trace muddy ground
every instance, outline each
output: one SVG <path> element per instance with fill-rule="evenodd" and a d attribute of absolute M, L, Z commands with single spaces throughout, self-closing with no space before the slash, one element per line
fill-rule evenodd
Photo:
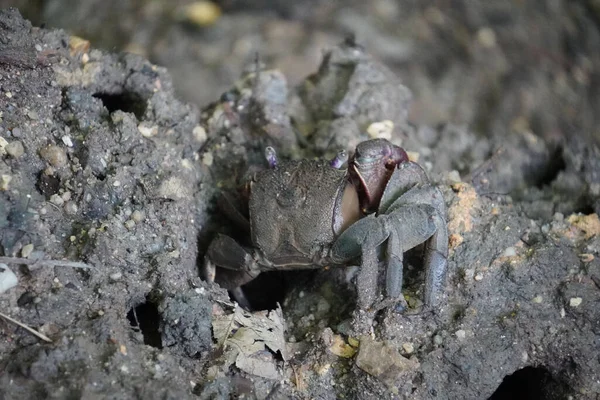
<path fill-rule="evenodd" d="M 304 52 L 272 51 L 256 63 L 241 49 L 226 65 L 239 69 L 219 82 L 206 67 L 195 80 L 175 68 L 170 73 L 137 55 L 100 51 L 62 31 L 34 28 L 13 9 L 0 13 L 0 137 L 0 249 L 4 257 L 85 262 L 89 269 L 60 266 L 9 264 L 19 283 L 0 295 L 0 311 L 48 336 L 49 344 L 9 321 L 0 319 L 0 398 L 319 398 L 502 399 L 507 398 L 594 399 L 600 397 L 600 220 L 600 154 L 596 121 L 598 36 L 593 4 L 552 2 L 543 7 L 438 8 L 424 5 L 401 15 L 413 24 L 392 29 L 394 9 L 376 13 L 359 7 L 329 11 L 337 23 L 325 33 L 289 19 L 302 11 L 284 9 L 274 17 L 288 34 L 292 23 L 312 33 Z M 420 313 L 423 275 L 417 253 L 407 261 L 405 294 L 410 308 L 404 313 L 379 312 L 369 333 L 354 324 L 356 268 L 323 271 L 264 274 L 246 290 L 254 306 L 265 311 L 248 314 L 234 305 L 225 291 L 198 278 L 204 252 L 216 231 L 236 235 L 236 229 L 214 203 L 220 191 L 232 189 L 248 168 L 263 165 L 263 147 L 271 145 L 287 158 L 329 156 L 372 136 L 385 136 L 409 150 L 443 191 L 447 204 L 451 251 L 446 296 L 436 313 Z M 161 35 L 188 50 L 191 39 L 210 34 L 174 23 L 167 31 L 192 36 Z M 242 13 L 225 14 L 215 32 L 236 25 L 244 38 Z M 388 17 L 389 37 L 368 29 Z M 344 39 L 343 26 L 356 28 L 359 44 Z M 396 40 L 406 29 L 419 34 L 422 41 Z"/>

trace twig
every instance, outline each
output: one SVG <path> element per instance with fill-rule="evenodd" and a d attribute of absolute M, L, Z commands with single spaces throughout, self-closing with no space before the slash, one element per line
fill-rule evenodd
<path fill-rule="evenodd" d="M 37 266 L 49 266 L 51 267 L 60 266 L 87 269 L 92 269 L 94 266 L 81 262 L 72 261 L 64 260 L 53 260 L 35 259 L 31 259 L 15 257 L 0 257 L 0 263 L 11 264 L 21 264 Z"/>
<path fill-rule="evenodd" d="M 25 329 L 34 335 L 43 340 L 47 342 L 52 342 L 52 340 L 43 334 L 28 326 L 4 314 L 0 312 L 0 317 L 2 317 L 11 322 Z"/>

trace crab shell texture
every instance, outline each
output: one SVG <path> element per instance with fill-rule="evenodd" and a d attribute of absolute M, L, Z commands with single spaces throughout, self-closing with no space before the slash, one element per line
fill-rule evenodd
<path fill-rule="evenodd" d="M 275 269 L 279 270 L 317 268 L 329 262 L 327 258 L 331 245 L 343 230 L 360 218 L 360 209 L 356 190 L 348 179 L 346 170 L 334 168 L 326 160 L 302 160 L 283 163 L 276 168 L 262 171 L 257 173 L 251 183 L 249 205 L 251 236 L 253 246 L 262 253 L 263 259 L 269 260 L 271 265 L 263 265 L 263 269 Z"/>

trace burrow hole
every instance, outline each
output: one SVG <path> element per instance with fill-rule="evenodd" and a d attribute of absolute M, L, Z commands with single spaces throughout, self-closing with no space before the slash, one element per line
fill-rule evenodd
<path fill-rule="evenodd" d="M 138 120 L 142 119 L 145 113 L 147 105 L 147 99 L 137 93 L 128 91 L 116 94 L 100 93 L 93 94 L 93 96 L 101 100 L 103 104 L 108 110 L 111 113 L 118 110 L 125 112 L 132 113 L 136 116 Z"/>
<path fill-rule="evenodd" d="M 550 372 L 544 367 L 535 367 L 529 366 L 516 371 L 512 374 L 505 377 L 500 385 L 494 393 L 488 400 L 566 400 L 572 392 L 566 384 L 554 378 Z"/>
<path fill-rule="evenodd" d="M 243 286 L 242 290 L 253 311 L 268 310 L 273 310 L 277 308 L 277 303 L 282 304 L 288 292 L 300 282 L 304 282 L 314 276 L 314 271 L 286 271 L 284 272 L 276 271 L 261 273 L 257 278 Z M 237 301 L 232 292 L 231 294 L 232 299 Z"/>
<path fill-rule="evenodd" d="M 160 314 L 155 303 L 146 298 L 146 302 L 134 307 L 128 312 L 127 317 L 131 326 L 134 330 L 141 331 L 144 340 L 144 344 L 160 349 L 163 348 L 161 337 L 159 330 L 160 318 Z"/>

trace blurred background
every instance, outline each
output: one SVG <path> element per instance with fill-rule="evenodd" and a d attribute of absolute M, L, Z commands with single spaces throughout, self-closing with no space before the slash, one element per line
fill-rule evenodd
<path fill-rule="evenodd" d="M 244 67 L 258 52 L 266 65 L 282 70 L 292 85 L 317 70 L 324 50 L 351 35 L 373 55 L 394 70 L 414 95 L 410 119 L 417 124 L 454 124 L 486 137 L 500 137 L 514 132 L 532 134 L 553 143 L 574 135 L 600 142 L 599 112 L 600 52 L 600 0 L 506 0 L 477 2 L 469 0 L 381 0 L 359 1 L 307 0 L 300 2 L 281 0 L 222 0 L 213 2 L 178 0 L 0 0 L 0 7 L 16 6 L 34 25 L 63 29 L 90 41 L 93 47 L 138 53 L 169 69 L 181 99 L 203 106 L 216 99 L 238 78 Z"/>

